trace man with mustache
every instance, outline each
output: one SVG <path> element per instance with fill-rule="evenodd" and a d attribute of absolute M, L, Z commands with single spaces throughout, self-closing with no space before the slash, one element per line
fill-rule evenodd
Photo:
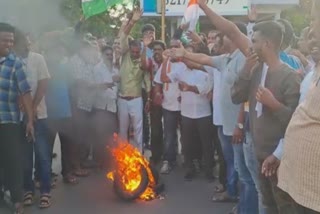
<path fill-rule="evenodd" d="M 166 48 L 165 43 L 159 40 L 157 40 L 152 42 L 150 46 L 153 52 L 153 57 L 149 61 L 149 70 L 151 78 L 152 84 L 152 89 L 151 94 L 152 98 L 152 102 L 150 110 L 151 128 L 151 149 L 152 155 L 151 159 L 153 163 L 157 163 L 161 161 L 163 150 L 163 141 L 162 108 L 162 99 L 163 101 L 162 85 L 153 81 L 154 77 L 156 73 L 160 67 L 163 61 L 162 53 Z"/>

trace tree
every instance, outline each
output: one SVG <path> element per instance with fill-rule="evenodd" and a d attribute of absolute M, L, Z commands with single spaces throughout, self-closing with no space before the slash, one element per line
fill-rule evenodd
<path fill-rule="evenodd" d="M 309 26 L 310 22 L 311 9 L 312 5 L 312 0 L 300 0 L 300 5 L 296 7 L 292 8 L 289 9 L 282 12 L 281 17 L 282 18 L 289 20 L 292 24 L 297 35 L 300 35 L 301 31 L 306 27 Z"/>
<path fill-rule="evenodd" d="M 95 16 L 90 18 L 84 22 L 81 28 L 82 32 L 89 32 L 98 37 L 106 37 L 109 39 L 113 39 L 117 34 L 124 18 L 129 17 L 132 9 L 132 5 L 127 5 L 123 4 L 121 5 L 113 6 L 112 8 L 104 13 Z M 61 5 L 61 10 L 62 14 L 68 21 L 71 25 L 75 25 L 79 20 L 82 15 L 81 4 L 81 0 L 62 0 Z M 132 30 L 131 35 L 135 38 L 140 38 L 141 34 L 140 29 L 144 23 L 150 23 L 156 26 L 160 26 L 160 18 L 151 18 L 147 17 L 149 18 L 144 18 L 139 22 L 136 25 Z M 160 34 L 160 29 L 156 28 L 157 38 Z M 136 1 L 136 4 L 139 4 L 139 1 Z"/>

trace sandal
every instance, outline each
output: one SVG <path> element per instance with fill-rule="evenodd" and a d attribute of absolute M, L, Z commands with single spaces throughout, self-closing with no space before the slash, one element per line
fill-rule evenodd
<path fill-rule="evenodd" d="M 14 212 L 12 213 L 17 214 L 23 214 L 24 212 L 24 208 L 22 203 L 16 203 L 14 206 Z"/>
<path fill-rule="evenodd" d="M 51 206 L 51 202 L 50 200 L 51 196 L 48 194 L 44 194 L 40 196 L 40 200 L 39 207 L 41 209 L 49 208 Z"/>
<path fill-rule="evenodd" d="M 211 200 L 213 201 L 211 202 L 226 203 L 235 203 L 239 200 L 235 197 L 233 197 L 229 196 L 227 192 L 225 192 L 217 196 L 213 196 Z"/>
<path fill-rule="evenodd" d="M 221 184 L 217 185 L 214 187 L 214 193 L 222 193 L 226 191 L 225 187 Z"/>
<path fill-rule="evenodd" d="M 64 183 L 74 185 L 78 184 L 79 182 L 77 178 L 70 174 L 70 175 L 65 176 L 63 179 Z"/>
<path fill-rule="evenodd" d="M 34 196 L 33 192 L 26 192 L 24 195 L 24 197 L 23 202 L 24 206 L 29 206 L 33 205 L 34 201 Z"/>
<path fill-rule="evenodd" d="M 74 175 L 78 177 L 85 177 L 89 176 L 89 174 L 88 170 L 83 169 L 79 169 L 77 171 L 76 169 L 73 173 L 73 175 Z"/>

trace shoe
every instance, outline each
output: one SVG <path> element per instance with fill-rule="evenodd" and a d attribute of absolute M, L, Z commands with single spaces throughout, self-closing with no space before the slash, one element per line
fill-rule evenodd
<path fill-rule="evenodd" d="M 196 171 L 193 167 L 192 169 L 188 169 L 184 177 L 185 180 L 188 181 L 192 181 L 196 175 Z"/>
<path fill-rule="evenodd" d="M 169 174 L 171 169 L 170 166 L 169 162 L 167 161 L 163 161 L 163 164 L 160 170 L 160 173 L 163 174 Z"/>

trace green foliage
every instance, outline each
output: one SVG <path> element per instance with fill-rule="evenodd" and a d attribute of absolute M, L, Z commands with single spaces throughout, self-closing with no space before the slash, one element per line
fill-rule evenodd
<path fill-rule="evenodd" d="M 117 34 L 122 23 L 122 18 L 130 16 L 130 12 L 132 9 L 132 5 L 118 5 L 103 13 L 90 18 L 84 21 L 81 27 L 81 32 L 84 33 L 89 32 L 98 37 L 105 37 L 110 40 L 114 38 Z M 62 0 L 61 7 L 61 11 L 63 16 L 67 19 L 71 26 L 76 24 L 79 20 L 82 15 L 81 4 L 81 0 Z M 134 38 L 141 38 L 141 27 L 146 23 L 150 23 L 156 26 L 156 30 L 157 38 L 160 38 L 161 30 L 158 26 L 160 26 L 160 17 L 150 18 L 142 18 L 142 20 L 136 24 L 134 28 L 132 29 L 131 34 Z M 141 1 L 135 1 L 137 5 Z"/>
<path fill-rule="evenodd" d="M 292 24 L 294 28 L 296 35 L 298 35 L 299 36 L 301 32 L 305 27 L 309 26 L 310 22 L 311 9 L 312 5 L 312 0 L 300 0 L 300 5 L 296 7 L 292 8 L 289 9 L 282 12 L 281 17 L 282 18 L 289 20 Z"/>

